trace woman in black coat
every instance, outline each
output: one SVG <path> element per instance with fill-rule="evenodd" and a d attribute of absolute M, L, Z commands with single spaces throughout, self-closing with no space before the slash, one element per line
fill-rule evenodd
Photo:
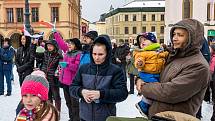
<path fill-rule="evenodd" d="M 34 54 L 33 49 L 31 49 L 30 45 L 31 41 L 31 37 L 23 35 L 22 35 L 19 41 L 20 42 L 20 46 L 17 50 L 17 52 L 15 56 L 15 64 L 17 68 L 17 70 L 19 77 L 20 86 L 22 85 L 24 78 L 32 72 L 34 67 Z"/>

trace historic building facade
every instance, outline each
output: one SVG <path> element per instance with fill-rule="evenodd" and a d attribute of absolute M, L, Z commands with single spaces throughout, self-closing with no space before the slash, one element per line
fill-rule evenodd
<path fill-rule="evenodd" d="M 80 37 L 80 20 L 81 22 L 80 0 L 35 0 L 29 0 L 30 16 L 30 23 L 35 33 L 40 32 L 44 32 L 44 39 L 47 40 L 52 37 L 52 34 L 51 29 L 43 25 L 39 24 L 40 21 L 46 21 L 51 22 L 53 23 L 56 19 L 56 27 L 57 31 L 61 34 L 63 38 Z M 25 0 L 0 0 L 0 37 L 7 37 L 11 38 L 13 42 L 13 46 L 16 48 L 18 45 L 18 39 L 21 33 L 21 28 L 23 28 L 25 8 Z"/>
<path fill-rule="evenodd" d="M 156 36 L 157 36 L 158 42 L 163 43 L 164 39 L 164 25 L 165 1 L 163 0 L 135 0 L 120 8 L 115 9 L 106 14 L 105 20 L 106 24 L 106 31 L 108 35 L 110 35 L 111 39 L 116 39 L 118 43 L 119 42 L 122 42 L 135 43 L 136 35 L 142 32 L 155 32 Z"/>
<path fill-rule="evenodd" d="M 190 18 L 196 19 L 203 23 L 205 26 L 205 37 L 209 39 L 214 38 L 215 34 L 215 9 L 214 4 L 215 6 L 215 0 L 166 0 L 165 11 L 165 43 L 170 43 L 170 39 L 169 32 L 173 24 L 183 19 Z"/>

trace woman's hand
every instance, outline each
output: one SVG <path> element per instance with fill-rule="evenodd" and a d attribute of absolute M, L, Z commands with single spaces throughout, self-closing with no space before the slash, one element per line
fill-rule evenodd
<path fill-rule="evenodd" d="M 83 89 L 81 93 L 87 103 L 91 103 L 91 102 L 100 98 L 100 91 L 95 90 L 91 90 Z"/>
<path fill-rule="evenodd" d="M 139 79 L 138 78 L 136 84 L 136 88 L 139 94 L 140 92 L 141 94 L 141 89 L 142 87 L 145 83 L 143 80 Z"/>
<path fill-rule="evenodd" d="M 93 100 L 99 99 L 100 97 L 100 91 L 95 90 L 91 90 L 93 91 L 90 91 L 89 96 L 90 94 L 90 99 Z"/>
<path fill-rule="evenodd" d="M 84 89 L 81 91 L 81 93 L 84 99 L 87 103 L 91 103 L 92 101 L 90 97 L 90 90 Z"/>

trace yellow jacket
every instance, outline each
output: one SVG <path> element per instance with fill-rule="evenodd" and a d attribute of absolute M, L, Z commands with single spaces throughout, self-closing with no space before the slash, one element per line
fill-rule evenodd
<path fill-rule="evenodd" d="M 161 52 L 151 51 L 144 51 L 134 50 L 133 54 L 134 58 L 134 63 L 135 67 L 139 70 L 137 71 L 141 71 L 152 74 L 159 74 L 163 68 L 166 61 L 167 55 L 168 57 L 168 52 L 166 51 Z M 137 65 L 138 60 L 142 60 L 143 64 L 140 66 Z"/>

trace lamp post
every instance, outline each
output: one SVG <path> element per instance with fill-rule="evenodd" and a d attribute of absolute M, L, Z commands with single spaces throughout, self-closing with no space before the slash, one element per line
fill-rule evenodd
<path fill-rule="evenodd" d="M 26 30 L 30 33 L 31 33 L 31 29 L 30 20 L 29 16 L 30 18 L 29 7 L 29 1 L 27 0 L 25 0 L 25 14 L 24 12 L 25 18 L 25 24 Z"/>

